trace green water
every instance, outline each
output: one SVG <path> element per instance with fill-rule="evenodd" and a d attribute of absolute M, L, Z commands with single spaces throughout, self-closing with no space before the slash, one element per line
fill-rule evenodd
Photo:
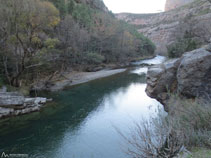
<path fill-rule="evenodd" d="M 138 70 L 139 74 L 134 71 L 129 71 L 110 77 L 75 86 L 60 92 L 42 94 L 52 99 L 55 101 L 47 105 L 42 111 L 18 117 L 8 119 L 0 122 L 0 155 L 3 151 L 4 153 L 29 154 L 29 158 L 127 158 L 123 151 L 124 144 L 120 135 L 116 132 L 115 127 L 127 134 L 129 129 L 133 128 L 133 122 L 142 120 L 142 118 L 149 118 L 149 116 L 153 116 L 158 106 L 162 106 L 157 101 L 148 97 L 145 93 L 146 82 L 144 73 L 146 68 Z"/>

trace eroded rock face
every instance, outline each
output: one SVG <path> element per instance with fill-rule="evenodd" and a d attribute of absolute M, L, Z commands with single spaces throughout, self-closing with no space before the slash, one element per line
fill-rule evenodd
<path fill-rule="evenodd" d="M 16 116 L 18 115 L 30 113 L 35 111 L 39 111 L 41 108 L 48 100 L 45 98 L 35 97 L 37 98 L 27 98 L 20 94 L 15 92 L 0 92 L 0 118 L 8 117 L 12 116 Z"/>
<path fill-rule="evenodd" d="M 136 26 L 139 32 L 142 33 L 154 42 L 156 46 L 156 54 L 167 55 L 167 46 L 181 38 L 183 38 L 186 32 L 194 32 L 197 41 L 204 43 L 208 43 L 205 41 L 210 39 L 211 33 L 211 4 L 206 0 L 198 0 L 191 3 L 186 6 L 174 9 L 167 12 L 160 13 L 154 14 L 127 14 L 129 13 L 116 14 L 117 18 L 125 21 Z M 174 1 L 170 0 L 168 1 Z"/>
<path fill-rule="evenodd" d="M 178 68 L 177 74 L 178 88 L 178 92 L 186 96 L 191 97 L 196 97 L 206 95 L 211 95 L 211 52 L 208 51 L 203 48 L 201 48 L 185 54 L 184 53 L 183 58 Z"/>
<path fill-rule="evenodd" d="M 185 5 L 194 1 L 195 0 L 166 0 L 165 11 L 167 11 L 180 7 Z"/>
<path fill-rule="evenodd" d="M 156 65 L 150 68 L 149 69 L 147 75 L 147 84 L 146 93 L 151 97 L 156 99 L 162 103 L 162 104 L 166 105 L 168 98 L 168 92 L 177 93 L 185 97 L 190 98 L 200 97 L 207 98 L 211 98 L 211 52 L 207 48 L 202 48 L 186 53 L 180 58 L 168 61 L 160 65 Z"/>
<path fill-rule="evenodd" d="M 168 92 L 173 92 L 177 86 L 177 79 L 176 81 L 177 70 L 180 63 L 181 59 L 173 59 L 175 60 L 170 60 L 162 64 L 153 66 L 154 67 L 150 67 L 147 74 L 147 86 L 146 91 L 147 95 L 151 97 L 156 99 L 163 104 L 165 108 L 166 102 L 168 99 Z M 167 109 L 166 110 L 167 112 Z"/>

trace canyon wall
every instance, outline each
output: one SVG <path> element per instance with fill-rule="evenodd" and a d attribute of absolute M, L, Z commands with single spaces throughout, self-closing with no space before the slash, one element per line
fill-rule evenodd
<path fill-rule="evenodd" d="M 165 11 L 167 11 L 180 7 L 185 5 L 194 1 L 195 0 L 166 0 Z"/>
<path fill-rule="evenodd" d="M 211 93 L 211 43 L 200 48 L 190 52 L 186 52 L 182 57 L 175 59 L 171 59 L 160 65 L 155 65 L 149 68 L 147 75 L 147 86 L 146 91 L 147 95 L 158 100 L 163 104 L 166 111 L 168 111 L 168 107 L 167 107 L 169 99 L 169 93 L 178 94 L 181 96 L 187 98 L 199 98 L 204 99 L 210 103 Z"/>
<path fill-rule="evenodd" d="M 206 0 L 198 0 L 184 6 L 174 9 L 170 11 L 156 14 L 132 14 L 126 13 L 116 14 L 116 17 L 121 20 L 123 20 L 131 24 L 135 25 L 138 31 L 142 33 L 154 42 L 157 48 L 156 50 L 156 54 L 167 55 L 167 46 L 181 38 L 183 38 L 186 32 L 190 32 L 194 33 L 195 38 L 202 43 L 207 43 L 211 36 L 211 3 Z"/>

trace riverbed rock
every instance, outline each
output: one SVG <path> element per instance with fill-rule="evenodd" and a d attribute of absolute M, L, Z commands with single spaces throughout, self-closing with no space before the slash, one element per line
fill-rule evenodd
<path fill-rule="evenodd" d="M 17 93 L 1 92 L 0 95 L 0 107 L 5 107 L 16 106 L 23 105 L 24 103 L 24 97 L 18 93 Z"/>
<path fill-rule="evenodd" d="M 33 112 L 38 111 L 42 108 L 47 101 L 52 101 L 45 98 L 37 97 L 33 98 L 29 98 L 25 97 L 21 94 L 16 92 L 1 92 L 0 95 L 0 118 L 1 118 L 20 115 L 29 113 Z"/>
<path fill-rule="evenodd" d="M 147 86 L 146 91 L 147 95 L 160 101 L 164 106 L 167 104 L 169 93 L 176 93 L 182 96 L 189 98 L 194 98 L 198 97 L 203 98 L 211 98 L 211 52 L 207 50 L 207 45 L 205 47 L 191 51 L 186 53 L 180 58 L 168 61 L 160 65 L 156 65 L 149 68 L 147 75 Z"/>

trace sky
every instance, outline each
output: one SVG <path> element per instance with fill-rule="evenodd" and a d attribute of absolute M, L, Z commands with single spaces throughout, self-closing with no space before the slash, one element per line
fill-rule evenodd
<path fill-rule="evenodd" d="M 105 4 L 108 8 L 110 10 L 114 13 L 120 13 L 124 12 L 133 13 L 154 13 L 164 11 L 165 1 L 167 0 L 103 0 Z"/>

